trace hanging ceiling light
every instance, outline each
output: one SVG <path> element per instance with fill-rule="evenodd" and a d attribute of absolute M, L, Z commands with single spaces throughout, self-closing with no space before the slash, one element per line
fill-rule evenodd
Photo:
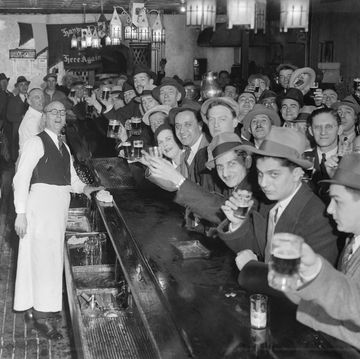
<path fill-rule="evenodd" d="M 230 30 L 233 26 L 240 25 L 247 26 L 251 29 L 254 29 L 256 34 L 261 28 L 265 33 L 266 21 L 266 0 L 227 0 L 227 5 L 228 27 Z"/>
<path fill-rule="evenodd" d="M 150 29 L 148 21 L 145 7 L 143 7 L 140 11 L 137 17 L 138 36 L 138 40 L 141 41 L 149 41 L 150 39 Z"/>
<path fill-rule="evenodd" d="M 186 6 L 186 26 L 200 26 L 202 30 L 205 27 L 211 27 L 215 28 L 216 18 L 216 0 L 188 0 Z"/>
<path fill-rule="evenodd" d="M 155 43 L 165 43 L 165 30 L 162 24 L 160 12 L 157 12 L 157 15 L 152 27 L 152 41 Z"/>
<path fill-rule="evenodd" d="M 111 21 L 110 22 L 110 30 L 111 44 L 114 45 L 120 45 L 120 44 L 122 37 L 122 24 L 119 16 L 115 7 L 114 8 L 114 9 Z"/>
<path fill-rule="evenodd" d="M 280 31 L 286 32 L 290 28 L 301 28 L 308 32 L 309 7 L 309 0 L 281 0 L 280 21 Z"/>

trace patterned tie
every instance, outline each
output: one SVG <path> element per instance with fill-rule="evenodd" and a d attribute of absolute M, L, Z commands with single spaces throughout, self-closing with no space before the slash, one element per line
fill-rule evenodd
<path fill-rule="evenodd" d="M 59 134 L 58 137 L 58 144 L 59 150 L 62 156 L 63 156 L 64 152 L 64 143 L 63 138 L 61 134 Z"/>
<path fill-rule="evenodd" d="M 349 268 L 350 259 L 351 259 L 353 252 L 353 245 L 355 241 L 355 236 L 353 236 L 349 238 L 345 247 L 343 251 L 343 253 L 341 257 L 341 261 L 339 269 L 345 274 L 346 274 Z"/>
<path fill-rule="evenodd" d="M 267 234 L 267 239 L 264 256 L 265 263 L 268 263 L 271 255 L 271 246 L 272 238 L 274 234 L 275 228 L 278 218 L 278 213 L 280 205 L 279 203 L 278 203 L 270 210 L 268 219 Z"/>
<path fill-rule="evenodd" d="M 188 162 L 189 156 L 190 158 L 191 151 L 191 147 L 189 147 L 187 146 L 185 150 L 185 154 L 184 159 L 185 161 L 189 166 Z"/>

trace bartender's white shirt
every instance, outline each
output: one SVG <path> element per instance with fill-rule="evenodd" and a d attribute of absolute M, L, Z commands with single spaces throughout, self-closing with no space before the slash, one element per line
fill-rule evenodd
<path fill-rule="evenodd" d="M 31 179 L 32 177 L 33 171 L 37 164 L 44 154 L 44 147 L 41 138 L 37 136 L 33 136 L 29 140 L 25 142 L 16 173 L 13 180 L 14 192 L 14 201 L 16 213 L 25 213 L 26 211 Z M 83 183 L 77 175 L 73 165 L 73 161 L 68 146 L 64 143 L 70 155 L 71 192 L 82 193 L 86 185 Z M 45 128 L 45 131 L 50 137 L 58 148 L 59 148 L 57 136 L 55 133 Z"/>
<path fill-rule="evenodd" d="M 24 116 L 23 120 L 22 120 L 18 130 L 19 134 L 19 157 L 21 153 L 25 142 L 31 137 L 43 131 L 44 127 L 44 124 L 42 120 L 42 112 L 40 112 L 30 106 Z"/>

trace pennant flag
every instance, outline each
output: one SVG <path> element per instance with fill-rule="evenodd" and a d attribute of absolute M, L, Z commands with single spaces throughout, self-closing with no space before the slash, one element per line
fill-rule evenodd
<path fill-rule="evenodd" d="M 47 50 L 48 46 L 48 41 L 46 29 L 46 24 L 40 23 L 32 23 L 34 24 L 26 23 L 22 23 L 18 22 L 20 34 L 19 47 L 20 47 L 26 43 L 30 40 L 34 39 L 36 54 L 36 58 L 45 51 Z"/>

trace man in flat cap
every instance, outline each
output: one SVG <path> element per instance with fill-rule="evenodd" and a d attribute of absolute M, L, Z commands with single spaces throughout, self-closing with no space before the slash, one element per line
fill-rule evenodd
<path fill-rule="evenodd" d="M 172 78 L 168 77 L 163 77 L 161 84 L 152 90 L 153 96 L 156 99 L 163 105 L 166 105 L 172 108 L 178 107 L 181 102 L 185 96 L 185 90 L 183 86 L 176 80 Z"/>
<path fill-rule="evenodd" d="M 302 246 L 300 268 L 301 284 L 295 292 L 287 293 L 290 298 L 299 304 L 297 310 L 297 319 L 304 324 L 338 338 L 360 349 L 360 319 L 358 306 L 360 301 L 360 288 L 359 284 L 360 274 L 360 154 L 355 153 L 344 156 L 339 165 L 333 178 L 325 181 L 330 184 L 330 196 L 331 200 L 327 210 L 336 222 L 338 231 L 351 233 L 341 254 L 338 264 L 338 271 L 322 256 L 304 242 Z"/>
<path fill-rule="evenodd" d="M 51 102 L 54 101 L 59 101 L 64 104 L 64 105 L 67 109 L 71 107 L 71 104 L 69 103 L 67 98 L 65 94 L 61 91 L 56 89 L 57 83 L 57 74 L 53 73 L 48 73 L 42 80 L 46 83 L 46 87 L 44 89 L 45 106 Z"/>

